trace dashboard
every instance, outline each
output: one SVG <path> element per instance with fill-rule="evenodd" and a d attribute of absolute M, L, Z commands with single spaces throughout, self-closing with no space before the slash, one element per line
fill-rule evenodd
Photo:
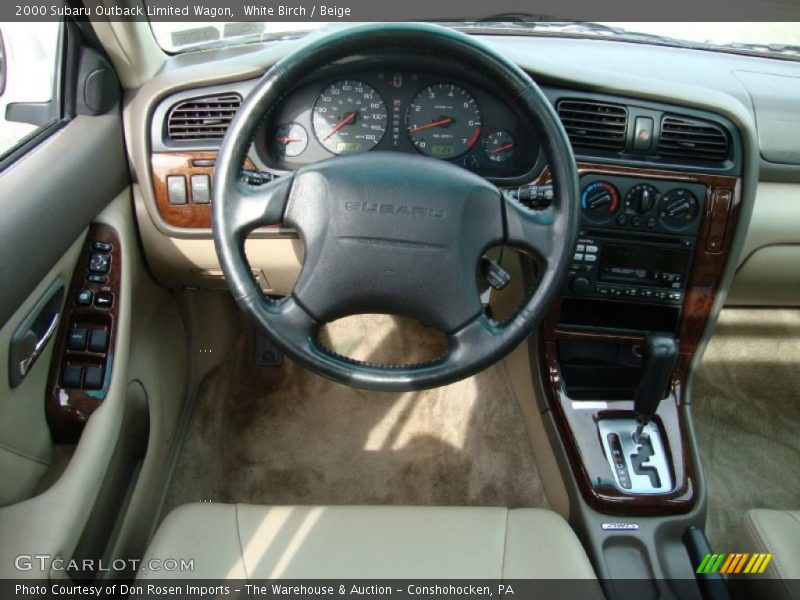
<path fill-rule="evenodd" d="M 293 170 L 307 164 L 341 155 L 374 151 L 391 151 L 422 154 L 455 163 L 486 177 L 519 177 L 531 170 L 540 154 L 536 134 L 528 135 L 514 109 L 474 73 L 449 74 L 438 70 L 396 66 L 377 65 L 371 69 L 341 70 L 302 85 L 277 108 L 256 140 L 256 150 L 266 166 L 280 170 Z"/>

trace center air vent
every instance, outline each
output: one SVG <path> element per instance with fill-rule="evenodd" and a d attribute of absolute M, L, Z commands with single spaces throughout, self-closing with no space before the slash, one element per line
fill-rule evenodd
<path fill-rule="evenodd" d="M 573 146 L 595 148 L 616 151 L 621 151 L 624 147 L 625 143 L 628 115 L 627 108 L 622 105 L 580 100 L 561 100 L 557 106 L 558 114 Z"/>
<path fill-rule="evenodd" d="M 168 114 L 166 127 L 168 138 L 173 141 L 217 140 L 223 138 L 242 101 L 242 97 L 235 93 L 217 95 L 192 98 L 178 103 L 171 108 Z"/>
<path fill-rule="evenodd" d="M 670 115 L 665 115 L 662 120 L 660 137 L 658 145 L 658 153 L 663 156 L 679 157 L 687 160 L 722 161 L 728 158 L 729 152 L 729 139 L 724 129 L 720 126 L 707 121 L 692 119 Z"/>

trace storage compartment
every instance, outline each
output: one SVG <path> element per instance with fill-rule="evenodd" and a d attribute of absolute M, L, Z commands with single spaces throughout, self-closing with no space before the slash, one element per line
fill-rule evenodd
<path fill-rule="evenodd" d="M 589 328 L 593 330 L 607 330 L 640 333 L 655 331 L 676 334 L 681 309 L 676 306 L 662 306 L 637 303 L 570 298 L 563 298 L 559 316 L 559 326 L 578 329 Z"/>
<path fill-rule="evenodd" d="M 577 400 L 619 400 L 632 399 L 642 375 L 642 362 L 639 353 L 639 345 L 631 343 L 609 343 L 578 341 L 559 341 L 557 347 L 562 378 L 568 397 Z"/>

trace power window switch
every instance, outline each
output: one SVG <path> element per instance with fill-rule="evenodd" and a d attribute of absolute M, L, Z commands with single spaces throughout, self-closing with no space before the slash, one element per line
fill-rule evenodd
<path fill-rule="evenodd" d="M 103 385 L 103 371 L 102 367 L 94 366 L 86 367 L 84 377 L 84 389 L 101 389 Z"/>
<path fill-rule="evenodd" d="M 172 205 L 183 205 L 187 203 L 187 190 L 185 177 L 181 175 L 182 176 L 167 176 L 167 190 L 168 202 Z"/>
<path fill-rule="evenodd" d="M 90 351 L 97 353 L 104 353 L 108 344 L 108 332 L 104 329 L 99 329 L 91 331 L 88 346 Z"/>
<path fill-rule="evenodd" d="M 93 296 L 93 291 L 86 289 L 82 289 L 77 292 L 75 299 L 75 303 L 79 306 L 89 306 L 92 304 Z"/>
<path fill-rule="evenodd" d="M 68 338 L 68 350 L 79 352 L 85 351 L 87 342 L 87 330 L 82 328 L 74 328 L 70 330 Z"/>
<path fill-rule="evenodd" d="M 66 389 L 74 389 L 81 388 L 81 381 L 83 373 L 83 367 L 72 365 L 66 365 L 63 370 L 62 375 L 62 387 Z"/>
<path fill-rule="evenodd" d="M 190 181 L 191 184 L 192 200 L 195 204 L 206 204 L 210 203 L 211 196 L 210 187 L 210 179 L 209 175 L 204 175 L 192 175 Z"/>

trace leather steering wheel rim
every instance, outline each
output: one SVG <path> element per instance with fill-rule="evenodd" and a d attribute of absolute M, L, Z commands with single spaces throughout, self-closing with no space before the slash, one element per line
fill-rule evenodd
<path fill-rule="evenodd" d="M 270 68 L 240 107 L 222 143 L 213 178 L 212 227 L 216 250 L 228 284 L 242 311 L 291 358 L 319 374 L 348 385 L 382 391 L 405 391 L 439 386 L 467 377 L 497 362 L 533 332 L 558 291 L 569 267 L 578 221 L 578 175 L 569 140 L 552 106 L 532 79 L 516 65 L 475 38 L 440 26 L 425 24 L 370 24 L 347 28 L 309 42 Z M 554 199 L 549 208 L 534 212 L 466 169 L 432 158 L 380 151 L 334 158 L 301 169 L 261 186 L 251 186 L 242 179 L 241 167 L 256 131 L 274 107 L 312 71 L 348 57 L 406 49 L 415 54 L 430 54 L 469 64 L 498 86 L 539 135 L 553 181 Z M 319 327 L 336 317 L 365 312 L 394 312 L 417 318 L 446 333 L 450 351 L 435 361 L 416 365 L 374 365 L 339 356 L 319 344 Z M 472 279 L 474 298 L 460 299 L 469 287 L 469 261 L 477 260 L 488 247 L 501 244 L 512 245 L 537 257 L 541 270 L 537 285 L 513 316 L 500 324 L 480 311 L 476 280 Z M 243 249 L 247 233 L 261 226 L 280 223 L 295 227 L 306 245 L 306 261 L 291 296 L 277 301 L 266 297 L 253 277 Z M 434 283 L 417 287 L 397 281 L 396 268 L 402 270 L 407 281 Z M 382 218 L 371 208 L 389 207 Z M 453 285 L 436 285 L 439 277 Z"/>

